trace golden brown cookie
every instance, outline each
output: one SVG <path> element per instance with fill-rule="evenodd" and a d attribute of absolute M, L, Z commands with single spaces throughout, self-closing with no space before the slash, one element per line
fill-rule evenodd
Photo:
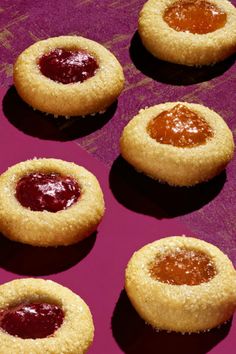
<path fill-rule="evenodd" d="M 74 36 L 61 36 L 39 41 L 32 45 L 20 54 L 14 66 L 14 83 L 18 93 L 24 101 L 33 107 L 41 111 L 55 115 L 72 116 L 86 115 L 96 113 L 104 110 L 112 104 L 122 91 L 124 84 L 124 77 L 122 68 L 115 56 L 103 46 L 91 40 L 82 37 Z"/>
<path fill-rule="evenodd" d="M 0 231 L 7 237 L 13 240 L 31 245 L 42 246 L 52 246 L 67 245 L 75 243 L 85 238 L 95 231 L 104 213 L 104 203 L 103 194 L 99 184 L 95 176 L 84 168 L 75 164 L 57 159 L 47 159 L 43 158 L 24 161 L 11 167 L 0 176 Z"/>
<path fill-rule="evenodd" d="M 202 105 L 184 102 L 169 102 L 141 110 L 128 124 L 124 129 L 120 141 L 120 148 L 122 156 L 138 171 L 142 172 L 153 178 L 171 185 L 182 186 L 190 186 L 210 179 L 219 174 L 233 157 L 234 145 L 232 133 L 224 121 L 217 113 Z"/>
<path fill-rule="evenodd" d="M 208 330 L 227 321 L 234 313 L 236 306 L 236 271 L 227 256 L 216 247 L 204 241 L 189 237 L 177 236 L 158 240 L 145 246 L 133 254 L 126 269 L 125 282 L 125 289 L 132 304 L 141 317 L 155 328 L 180 332 L 195 332 Z"/>
<path fill-rule="evenodd" d="M 236 9 L 229 1 L 225 0 L 218 1 L 216 0 L 150 0 L 145 3 L 139 15 L 139 24 L 138 29 L 143 44 L 155 57 L 169 62 L 193 66 L 209 65 L 223 60 L 232 54 L 236 52 Z"/>
<path fill-rule="evenodd" d="M 94 328 L 92 316 L 88 307 L 84 301 L 77 295 L 70 290 L 50 280 L 36 279 L 20 279 L 11 281 L 0 286 L 0 343 L 1 353 L 5 354 L 16 353 L 27 354 L 31 353 L 38 354 L 46 353 L 50 354 L 82 354 L 86 352 L 92 343 L 94 334 Z"/>

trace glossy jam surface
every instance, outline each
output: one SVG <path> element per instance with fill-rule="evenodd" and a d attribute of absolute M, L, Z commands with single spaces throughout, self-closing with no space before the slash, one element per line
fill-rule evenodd
<path fill-rule="evenodd" d="M 94 57 L 90 54 L 83 50 L 77 51 L 71 51 L 63 49 L 56 49 L 42 56 L 39 60 L 39 67 L 42 74 L 47 77 L 55 81 L 60 83 L 67 84 L 79 82 L 82 82 L 91 77 L 95 75 L 96 71 L 98 68 L 98 64 Z"/>
<path fill-rule="evenodd" d="M 206 120 L 201 117 L 197 114 L 182 104 L 178 104 L 171 109 L 166 111 L 161 112 L 160 114 L 149 123 L 147 130 L 150 136 L 158 142 L 165 144 L 170 144 L 177 147 L 192 147 L 200 145 L 205 144 L 207 140 L 213 136 L 213 132 Z"/>
<path fill-rule="evenodd" d="M 216 5 L 203 0 L 180 0 L 177 1 L 166 9 L 163 17 L 166 23 L 172 28 L 178 31 L 190 32 L 194 34 L 204 34 L 212 32 L 223 27 L 227 20 L 227 16 L 225 12 L 217 7 Z"/>
<path fill-rule="evenodd" d="M 197 285 L 202 283 L 207 282 L 213 278 L 216 274 L 216 270 L 213 261 L 205 253 L 194 250 L 180 249 L 176 251 L 157 258 L 151 265 L 150 269 L 150 273 L 153 278 L 161 282 L 174 285 Z"/>
<path fill-rule="evenodd" d="M 64 176 L 54 173 L 47 174 L 39 173 L 32 173 L 21 178 L 18 182 L 16 188 L 16 196 L 17 200 L 21 203 L 21 205 L 34 211 L 42 211 L 46 210 L 50 212 L 56 212 L 61 210 L 66 209 L 75 203 L 81 195 L 80 188 L 75 180 L 70 177 Z"/>
<path fill-rule="evenodd" d="M 13 336 L 17 336 L 23 339 L 32 338 L 30 339 L 43 338 L 53 335 L 56 330 L 60 327 L 63 321 L 64 317 L 64 313 L 61 308 L 55 305 L 46 303 L 34 303 L 32 304 L 22 304 L 16 307 L 1 311 L 0 314 L 0 327 L 6 332 Z"/>

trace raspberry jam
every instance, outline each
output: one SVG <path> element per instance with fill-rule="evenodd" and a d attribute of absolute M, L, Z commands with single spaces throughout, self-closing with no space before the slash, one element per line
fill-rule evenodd
<path fill-rule="evenodd" d="M 168 25 L 175 30 L 178 31 L 190 32 L 194 34 L 204 34 L 212 32 L 223 27 L 227 21 L 227 17 L 226 13 L 215 5 L 207 1 L 201 0 L 179 0 L 174 3 L 165 10 L 163 18 Z"/>
<path fill-rule="evenodd" d="M 56 330 L 60 327 L 63 321 L 64 317 L 64 313 L 61 308 L 55 305 L 46 303 L 32 303 L 28 304 L 21 304 L 18 306 L 0 312 L 0 327 L 5 331 L 11 335 L 19 337 L 23 339 L 32 338 L 30 339 L 43 338 L 53 335 Z"/>
<path fill-rule="evenodd" d="M 66 209 L 72 205 L 77 201 L 80 196 L 80 188 L 75 180 L 70 177 L 64 176 L 54 173 L 47 174 L 39 173 L 32 173 L 21 178 L 18 182 L 16 188 L 16 196 L 17 200 L 21 203 L 21 205 L 34 211 L 43 211 L 56 212 L 61 210 Z"/>
<path fill-rule="evenodd" d="M 161 282 L 174 285 L 198 285 L 202 283 L 210 281 L 216 274 L 216 270 L 213 262 L 205 253 L 194 250 L 180 249 L 172 253 L 167 254 L 161 257 L 157 257 L 155 261 L 151 264 L 150 271 L 151 276 L 155 279 Z"/>
<path fill-rule="evenodd" d="M 55 81 L 63 84 L 67 84 L 79 82 L 82 82 L 91 77 L 94 76 L 98 67 L 97 61 L 95 59 L 92 55 L 83 50 L 75 51 L 71 51 L 63 49 L 56 49 L 44 55 L 39 59 L 38 64 L 41 72 L 43 75 Z"/>
<path fill-rule="evenodd" d="M 201 117 L 197 114 L 189 109 L 185 106 L 181 104 L 178 104 L 171 109 L 161 113 L 149 123 L 147 130 L 150 136 L 158 142 L 165 144 L 170 144 L 177 147 L 192 147 L 200 145 L 205 144 L 207 140 L 213 136 L 213 132 L 206 120 Z"/>

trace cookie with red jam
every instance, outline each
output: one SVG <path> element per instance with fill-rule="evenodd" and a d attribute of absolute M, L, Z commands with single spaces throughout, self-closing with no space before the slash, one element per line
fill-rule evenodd
<path fill-rule="evenodd" d="M 150 0 L 145 3 L 139 15 L 139 23 L 138 28 L 141 39 L 146 49 L 159 59 L 178 64 L 193 66 L 209 65 L 223 60 L 235 52 L 236 44 L 236 9 L 229 1 L 225 0 L 218 1 L 216 0 Z"/>
<path fill-rule="evenodd" d="M 48 353 L 58 354 L 62 353 L 69 354 L 81 354 L 86 353 L 93 340 L 94 332 L 94 328 L 92 316 L 88 307 L 84 301 L 77 295 L 70 290 L 50 280 L 36 279 L 20 279 L 11 281 L 0 286 L 0 342 L 1 352 L 5 354 L 16 353 L 20 353 L 24 354 L 33 353 L 37 354 Z"/>
<path fill-rule="evenodd" d="M 120 141 L 120 148 L 122 156 L 138 171 L 142 172 L 149 176 L 162 182 L 166 182 L 170 185 L 181 186 L 191 186 L 208 180 L 219 174 L 226 166 L 233 157 L 234 149 L 234 143 L 232 133 L 225 122 L 217 113 L 202 105 L 184 102 L 167 102 L 169 103 L 160 104 L 140 111 L 128 124 L 124 129 Z"/>
<path fill-rule="evenodd" d="M 52 246 L 67 245 L 75 243 L 90 235 L 95 231 L 103 216 L 104 212 L 104 203 L 103 194 L 98 181 L 95 176 L 84 168 L 73 163 L 57 159 L 49 159 L 44 158 L 24 161 L 11 167 L 0 176 L 0 230 L 4 235 L 12 240 L 36 246 Z"/>
<path fill-rule="evenodd" d="M 50 113 L 56 116 L 60 115 L 68 117 L 71 116 L 82 116 L 104 111 L 115 101 L 123 89 L 124 83 L 124 77 L 122 67 L 114 55 L 102 45 L 86 38 L 75 36 L 61 36 L 40 41 L 30 46 L 19 55 L 14 66 L 14 83 L 18 93 L 22 99 L 34 108 L 46 113 Z"/>
<path fill-rule="evenodd" d="M 236 308 L 236 272 L 231 262 L 225 254 L 213 245 L 195 238 L 176 236 L 161 239 L 145 246 L 133 254 L 126 268 L 125 281 L 125 289 L 132 304 L 141 317 L 156 329 L 180 332 L 193 332 L 206 331 L 219 325 L 230 319 Z"/>

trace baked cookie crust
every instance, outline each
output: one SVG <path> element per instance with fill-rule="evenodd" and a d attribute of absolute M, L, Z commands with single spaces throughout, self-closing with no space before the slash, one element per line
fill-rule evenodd
<path fill-rule="evenodd" d="M 213 245 L 201 240 L 190 237 L 177 236 L 175 237 L 169 237 L 156 241 L 145 246 L 133 254 L 126 269 L 125 280 L 125 288 L 129 298 L 134 307 L 139 314 L 147 323 L 151 324 L 154 328 L 179 332 L 195 332 L 208 330 L 227 321 L 233 314 L 236 307 L 236 272 L 231 262 L 226 255 Z M 210 281 L 195 285 L 174 285 L 161 282 L 153 278 L 150 274 L 150 264 L 155 260 L 156 256 L 165 254 L 172 251 L 176 251 L 178 248 L 203 252 L 213 260 L 216 268 L 216 274 Z"/>
<path fill-rule="evenodd" d="M 121 154 L 137 171 L 142 172 L 154 179 L 176 186 L 191 186 L 210 179 L 219 174 L 226 166 L 233 156 L 234 148 L 233 135 L 225 122 L 217 113 L 202 105 L 184 102 L 167 102 L 169 103 L 160 104 L 146 109 L 142 109 L 128 124 L 124 129 L 120 141 L 120 148 Z M 200 116 L 203 117 L 213 130 L 213 137 L 208 139 L 206 143 L 198 146 L 190 147 L 176 147 L 172 145 L 159 143 L 148 134 L 147 128 L 150 121 L 156 117 L 162 112 L 170 109 L 178 104 L 182 104 Z"/>
<path fill-rule="evenodd" d="M 114 55 L 103 46 L 94 41 L 82 37 L 74 36 L 61 36 L 44 40 L 37 42 L 29 47 L 20 54 L 15 63 L 13 73 L 14 83 L 18 93 L 22 99 L 34 108 L 46 113 L 50 113 L 56 116 L 60 115 L 68 117 L 86 115 L 96 113 L 105 110 L 113 103 L 122 91 L 124 84 L 124 77 L 122 67 Z M 39 68 L 38 61 L 45 54 L 57 48 L 62 48 L 68 50 L 84 50 L 91 54 L 96 60 L 99 66 L 94 76 L 80 83 L 63 84 L 52 80 L 42 74 Z"/>
<path fill-rule="evenodd" d="M 54 246 L 74 244 L 88 236 L 95 231 L 104 214 L 104 203 L 103 194 L 98 181 L 95 176 L 84 168 L 73 163 L 57 159 L 49 159 L 43 158 L 24 161 L 17 164 L 11 167 L 0 176 L 0 231 L 7 237 L 12 240 L 36 246 Z M 33 211 L 22 206 L 15 197 L 16 187 L 17 182 L 24 176 L 33 172 L 49 173 L 54 172 L 66 176 L 72 177 L 80 185 L 81 194 L 77 202 L 65 210 L 60 210 L 55 213 L 47 211 Z"/>
<path fill-rule="evenodd" d="M 54 334 L 46 338 L 34 339 L 23 339 L 9 334 L 0 328 L 0 341 L 1 353 L 6 354 L 18 353 L 25 354 L 40 354 L 44 353 L 51 354 L 82 354 L 86 352 L 92 343 L 94 335 L 94 329 L 93 320 L 89 308 L 81 298 L 70 290 L 50 280 L 27 278 L 29 279 L 20 279 L 11 281 L 0 286 L 0 310 L 15 306 L 22 303 L 27 302 L 31 303 L 40 301 L 54 304 L 60 307 L 64 313 L 64 319 L 62 325 L 56 330 Z"/>
<path fill-rule="evenodd" d="M 191 66 L 199 66 L 213 64 L 217 62 L 222 61 L 228 57 L 236 51 L 236 9 L 229 1 L 225 0 L 218 1 L 216 0 L 206 0 L 211 4 L 215 5 L 227 14 L 227 20 L 225 26 L 213 32 L 205 34 L 195 34 L 188 32 L 179 32 L 170 27 L 163 18 L 163 14 L 168 7 L 176 2 L 176 0 L 149 0 L 144 5 L 139 15 L 138 30 L 143 44 L 149 52 L 159 59 L 173 63 Z"/>

